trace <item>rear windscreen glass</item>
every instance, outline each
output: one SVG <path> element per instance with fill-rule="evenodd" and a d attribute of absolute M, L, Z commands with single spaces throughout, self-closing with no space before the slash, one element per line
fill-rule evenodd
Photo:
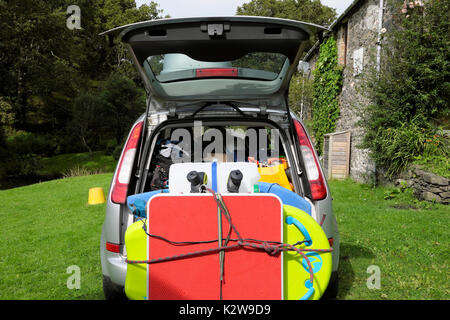
<path fill-rule="evenodd" d="M 258 52 L 256 53 L 250 53 L 238 59 L 231 61 L 215 62 L 197 61 L 184 54 L 167 54 L 147 57 L 147 61 L 150 66 L 152 71 L 159 82 L 167 82 L 183 80 L 211 78 L 234 78 L 251 79 L 272 81 L 276 79 L 288 57 L 278 53 L 266 53 Z"/>

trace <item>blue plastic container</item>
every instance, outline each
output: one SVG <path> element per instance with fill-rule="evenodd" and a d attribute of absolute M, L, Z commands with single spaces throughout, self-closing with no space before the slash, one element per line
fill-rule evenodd
<path fill-rule="evenodd" d="M 275 183 L 258 182 L 259 192 L 264 193 L 272 193 L 278 196 L 282 201 L 284 205 L 289 205 L 298 208 L 311 215 L 311 204 L 299 195 L 294 192 L 287 189 Z"/>
<path fill-rule="evenodd" d="M 161 190 L 157 190 L 149 192 L 137 194 L 130 196 L 127 197 L 127 205 L 133 213 L 135 216 L 145 218 L 146 216 L 145 207 L 148 201 L 154 196 L 161 193 L 167 193 L 170 191 L 167 189 L 163 189 Z"/>

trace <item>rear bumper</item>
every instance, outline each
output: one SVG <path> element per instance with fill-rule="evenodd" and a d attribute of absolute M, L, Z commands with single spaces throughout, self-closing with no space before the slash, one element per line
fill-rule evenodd
<path fill-rule="evenodd" d="M 118 286 L 123 287 L 125 286 L 125 282 L 127 269 L 127 265 L 125 257 L 118 253 L 110 252 L 106 250 L 106 242 L 102 233 L 100 247 L 100 255 L 101 259 L 102 271 L 103 276 L 108 277 L 112 283 Z"/>

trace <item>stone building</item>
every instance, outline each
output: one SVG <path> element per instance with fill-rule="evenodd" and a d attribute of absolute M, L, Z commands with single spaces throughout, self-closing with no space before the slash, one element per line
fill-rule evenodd
<path fill-rule="evenodd" d="M 382 59 L 380 43 L 383 34 L 389 28 L 392 12 L 390 8 L 386 6 L 386 0 L 355 0 L 347 9 L 330 27 L 329 35 L 333 35 L 338 45 L 338 62 L 344 67 L 343 76 L 343 87 L 339 99 L 340 117 L 336 125 L 336 132 L 350 131 L 351 135 L 348 175 L 353 179 L 360 182 L 371 182 L 376 176 L 376 167 L 373 161 L 369 158 L 368 151 L 357 147 L 362 141 L 364 133 L 362 128 L 358 127 L 357 123 L 363 106 L 369 103 L 368 99 L 360 89 L 361 80 L 365 70 L 370 66 L 377 68 Z M 308 77 L 311 77 L 319 53 L 320 41 L 313 46 L 303 60 L 309 63 Z M 306 117 L 311 116 L 311 110 L 305 110 Z"/>

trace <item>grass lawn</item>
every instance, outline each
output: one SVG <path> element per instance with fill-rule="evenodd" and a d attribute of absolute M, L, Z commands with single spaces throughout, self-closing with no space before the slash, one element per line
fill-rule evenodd
<path fill-rule="evenodd" d="M 449 299 L 449 231 L 450 207 L 414 202 L 410 193 L 390 193 L 391 189 L 375 188 L 346 181 L 331 181 L 330 185 L 333 193 L 335 210 L 341 234 L 341 259 L 339 299 Z M 52 181 L 9 190 L 0 191 L 0 215 L 2 230 L 0 237 L 0 275 L 0 299 L 103 299 L 99 246 L 102 224 L 104 217 L 105 205 L 87 206 L 88 190 L 93 187 L 102 187 L 107 194 L 112 174 L 101 174 Z M 369 290 L 365 284 L 370 275 L 366 268 L 376 264 L 381 270 L 381 290 Z M 67 282 L 71 274 L 67 274 L 67 268 L 73 265 L 79 266 L 81 274 L 81 290 L 67 289 Z"/>
<path fill-rule="evenodd" d="M 110 172 L 114 172 L 117 162 L 112 156 L 108 155 L 101 151 L 89 153 L 83 153 L 65 154 L 41 159 L 40 164 L 41 167 L 36 171 L 39 176 L 47 176 L 51 177 L 60 175 L 70 173 L 70 170 L 80 170 L 84 169 L 88 171 L 94 171 L 103 173 Z"/>
<path fill-rule="evenodd" d="M 107 195 L 112 173 L 51 181 L 14 189 L 0 191 L 0 215 L 2 230 L 0 234 L 0 272 L 1 276 L 0 287 L 0 299 L 103 299 L 99 250 L 100 235 L 105 212 L 105 204 L 88 206 L 88 189 L 94 187 L 102 187 Z M 67 281 L 72 274 L 67 274 L 67 268 L 73 265 L 80 266 L 81 290 L 68 290 Z"/>
<path fill-rule="evenodd" d="M 341 246 L 339 299 L 450 299 L 449 274 L 450 250 L 450 233 L 448 228 L 450 220 L 450 207 L 446 206 L 415 201 L 409 191 L 396 193 L 394 189 L 375 188 L 346 181 L 330 181 L 334 202 L 334 209 L 340 230 Z M 381 289 L 368 290 L 366 281 L 372 274 L 367 272 L 367 268 L 373 264 L 380 268 Z"/>

